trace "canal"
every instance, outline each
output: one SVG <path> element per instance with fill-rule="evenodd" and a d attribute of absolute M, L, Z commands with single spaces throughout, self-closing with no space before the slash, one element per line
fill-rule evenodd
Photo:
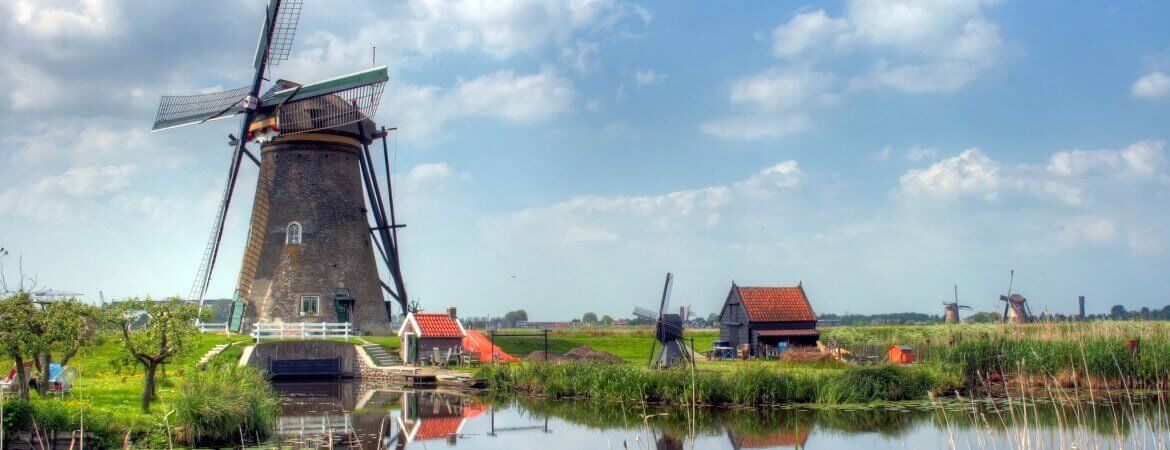
<path fill-rule="evenodd" d="M 987 401 L 954 400 L 828 408 L 794 407 L 759 409 L 658 409 L 651 406 L 575 401 L 554 401 L 478 395 L 439 390 L 413 390 L 347 382 L 276 383 L 285 399 L 275 439 L 264 445 L 297 448 L 413 449 L 454 447 L 466 450 L 509 449 L 630 449 L 863 448 L 867 450 L 919 448 L 1100 448 L 1167 449 L 1170 441 L 1165 402 L 1154 399 L 1136 400 L 1132 395 L 1113 401 L 1023 399 Z"/>

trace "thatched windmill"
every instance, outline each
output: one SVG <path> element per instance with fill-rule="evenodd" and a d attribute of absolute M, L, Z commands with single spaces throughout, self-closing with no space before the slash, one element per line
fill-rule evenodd
<path fill-rule="evenodd" d="M 1006 323 L 1028 323 L 1032 321 L 1032 315 L 1026 302 L 1026 298 L 1019 294 L 1014 294 L 1011 292 L 1014 281 L 1014 269 L 1012 271 L 1007 295 L 1001 295 L 999 300 L 1005 302 L 1004 312 L 1001 318 L 1001 322 Z"/>
<path fill-rule="evenodd" d="M 962 309 L 972 309 L 971 307 L 964 305 L 960 305 L 958 302 L 957 289 L 957 285 L 955 285 L 954 292 L 954 302 L 944 302 L 944 323 L 960 323 L 961 321 L 959 310 Z"/>

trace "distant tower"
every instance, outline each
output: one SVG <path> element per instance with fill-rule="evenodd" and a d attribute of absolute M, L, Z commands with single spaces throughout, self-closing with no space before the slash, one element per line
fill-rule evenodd
<path fill-rule="evenodd" d="M 1085 311 L 1085 296 L 1078 296 L 1079 312 L 1079 320 L 1083 321 L 1086 320 Z"/>

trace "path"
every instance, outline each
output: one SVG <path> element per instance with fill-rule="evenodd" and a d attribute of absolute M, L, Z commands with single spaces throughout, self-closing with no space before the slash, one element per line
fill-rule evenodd
<path fill-rule="evenodd" d="M 476 354 L 480 362 L 488 362 L 492 361 L 493 346 L 490 339 L 480 331 L 474 330 L 466 330 L 467 335 L 464 338 L 462 344 L 465 350 Z M 518 361 L 518 358 L 505 352 L 497 346 L 494 346 L 494 352 L 497 361 L 505 363 Z"/>

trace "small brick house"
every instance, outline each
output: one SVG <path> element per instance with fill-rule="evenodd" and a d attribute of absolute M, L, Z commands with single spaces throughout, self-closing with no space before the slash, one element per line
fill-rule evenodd
<path fill-rule="evenodd" d="M 434 358 L 436 352 L 443 357 L 449 354 L 455 354 L 462 353 L 462 342 L 467 333 L 456 316 L 454 308 L 448 308 L 448 314 L 412 312 L 408 314 L 398 333 L 402 343 L 402 360 L 408 364 L 435 363 Z"/>
<path fill-rule="evenodd" d="M 734 282 L 719 315 L 720 340 L 727 340 L 734 349 L 745 343 L 750 345 L 752 354 L 758 355 L 781 344 L 789 346 L 815 346 L 820 334 L 816 328 L 817 320 L 802 285 L 791 287 L 754 287 L 738 286 Z"/>

